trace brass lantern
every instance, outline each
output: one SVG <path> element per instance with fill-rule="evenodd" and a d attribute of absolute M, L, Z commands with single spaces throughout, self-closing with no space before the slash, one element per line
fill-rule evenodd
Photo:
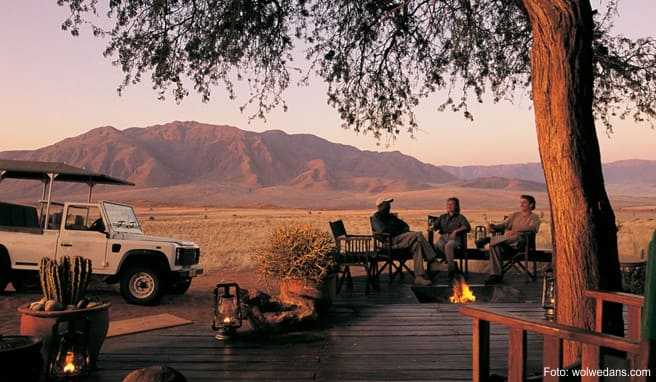
<path fill-rule="evenodd" d="M 543 281 L 542 296 L 542 305 L 545 312 L 545 318 L 550 321 L 554 321 L 556 317 L 555 311 L 556 307 L 556 300 L 555 279 L 553 269 L 549 268 L 544 271 Z"/>
<path fill-rule="evenodd" d="M 235 334 L 238 328 L 242 327 L 242 316 L 240 296 L 240 289 L 237 283 L 227 283 L 223 284 L 217 284 L 214 293 L 215 297 L 214 318 L 212 325 L 212 329 L 216 331 L 221 331 L 216 336 L 217 339 L 222 340 L 229 338 Z"/>
<path fill-rule="evenodd" d="M 480 226 L 478 226 L 475 227 L 474 236 L 474 240 L 476 241 L 481 240 L 487 238 L 488 234 L 487 231 L 487 227 L 478 225 Z"/>
<path fill-rule="evenodd" d="M 51 379 L 58 380 L 65 380 L 85 375 L 89 372 L 91 367 L 90 356 L 88 349 L 89 333 L 89 321 L 85 319 L 80 320 L 59 321 L 53 328 L 53 333 L 51 341 L 51 355 L 48 370 L 48 374 Z"/>

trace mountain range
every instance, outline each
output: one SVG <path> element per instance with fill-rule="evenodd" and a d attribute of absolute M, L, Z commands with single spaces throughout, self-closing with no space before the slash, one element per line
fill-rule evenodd
<path fill-rule="evenodd" d="M 0 159 L 64 162 L 132 181 L 137 188 L 122 189 L 106 187 L 99 188 L 102 196 L 140 202 L 206 204 L 228 206 L 253 206 L 258 205 L 299 206 L 358 207 L 379 193 L 414 193 L 418 195 L 437 188 L 454 192 L 458 189 L 545 192 L 545 186 L 540 164 L 534 163 L 487 166 L 435 166 L 399 152 L 377 152 L 360 150 L 352 146 L 334 143 L 310 134 L 288 134 L 276 129 L 260 133 L 242 130 L 235 127 L 176 121 L 167 124 L 121 130 L 109 126 L 96 128 L 88 132 L 39 149 L 0 152 Z M 648 189 L 656 183 L 656 161 L 630 160 L 604 164 L 607 184 L 639 184 Z M 39 194 L 38 187 L 26 188 L 24 182 L 3 182 L 0 192 L 7 197 L 29 198 Z M 58 185 L 56 190 L 62 194 L 82 192 L 78 187 Z"/>

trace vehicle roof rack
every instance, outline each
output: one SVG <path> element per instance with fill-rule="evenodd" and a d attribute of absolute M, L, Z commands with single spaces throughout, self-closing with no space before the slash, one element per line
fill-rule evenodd
<path fill-rule="evenodd" d="M 25 161 L 17 160 L 6 160 L 0 159 L 0 183 L 5 179 L 39 180 L 44 183 L 42 198 L 46 203 L 41 203 L 44 208 L 41 215 L 48 216 L 52 202 L 52 188 L 54 182 L 84 183 L 89 186 L 88 202 L 92 202 L 92 190 L 96 184 L 134 186 L 134 183 L 125 180 L 112 177 L 107 175 L 68 165 L 64 163 L 56 162 Z M 47 219 L 43 219 L 44 229 Z"/>
<path fill-rule="evenodd" d="M 17 160 L 0 160 L 0 180 L 5 179 L 15 179 L 38 180 L 45 182 L 49 181 L 51 175 L 55 175 L 58 182 L 65 182 L 82 183 L 90 185 L 100 184 L 134 186 L 134 183 L 125 180 L 112 177 L 107 175 L 68 165 L 64 163 L 56 162 L 23 161 Z"/>

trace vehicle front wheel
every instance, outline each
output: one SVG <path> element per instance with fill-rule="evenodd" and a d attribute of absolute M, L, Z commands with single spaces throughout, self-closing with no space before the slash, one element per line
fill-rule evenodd
<path fill-rule="evenodd" d="M 121 293 L 124 299 L 130 304 L 143 305 L 154 305 L 158 303 L 163 294 L 162 277 L 159 270 L 144 266 L 132 266 L 122 272 L 120 286 Z"/>
<path fill-rule="evenodd" d="M 16 292 L 32 292 L 40 290 L 40 285 L 39 276 L 38 272 L 34 271 L 19 270 L 15 270 L 12 272 L 11 281 L 13 286 Z"/>
<path fill-rule="evenodd" d="M 170 289 L 170 293 L 178 295 L 182 295 L 186 293 L 190 287 L 191 285 L 192 280 L 193 279 L 189 278 L 184 280 L 180 280 L 176 282 L 171 284 Z"/>
<path fill-rule="evenodd" d="M 0 249 L 0 293 L 4 292 L 11 279 L 12 274 L 11 270 L 11 266 L 8 257 L 5 257 Z"/>

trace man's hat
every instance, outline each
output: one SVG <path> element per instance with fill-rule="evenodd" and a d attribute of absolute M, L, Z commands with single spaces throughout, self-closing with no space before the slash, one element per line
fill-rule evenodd
<path fill-rule="evenodd" d="M 388 196 L 379 196 L 376 200 L 376 207 L 377 207 L 386 202 L 390 203 L 394 201 L 394 199 Z"/>

